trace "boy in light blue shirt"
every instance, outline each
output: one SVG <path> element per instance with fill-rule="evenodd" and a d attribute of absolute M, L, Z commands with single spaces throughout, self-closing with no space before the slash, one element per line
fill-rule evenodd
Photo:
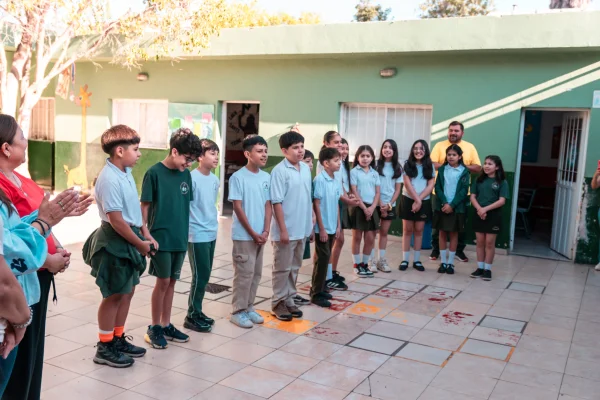
<path fill-rule="evenodd" d="M 210 171 L 218 167 L 219 155 L 219 146 L 214 142 L 207 139 L 200 140 L 201 148 L 201 154 L 198 158 L 199 167 L 191 172 L 193 200 L 190 204 L 190 210 L 188 252 L 192 273 L 192 280 L 188 302 L 188 311 L 184 323 L 184 327 L 199 332 L 210 332 L 214 323 L 213 319 L 205 315 L 202 310 L 202 304 L 205 293 L 205 288 L 208 283 L 212 269 L 218 226 L 218 219 L 216 203 L 220 185 L 220 180 Z"/>
<path fill-rule="evenodd" d="M 246 166 L 233 174 L 229 181 L 229 199 L 233 204 L 234 211 L 232 229 L 233 249 L 232 253 L 234 270 L 233 284 L 232 311 L 230 322 L 242 328 L 252 328 L 254 324 L 263 324 L 264 318 L 254 310 L 254 303 L 256 294 L 262 275 L 264 247 L 268 239 L 272 213 L 270 198 L 270 175 L 259 168 L 265 167 L 268 157 L 268 147 L 266 142 L 261 136 L 248 136 L 243 142 L 244 154 L 248 161 Z"/>
<path fill-rule="evenodd" d="M 333 246 L 337 237 L 341 232 L 339 206 L 339 201 L 343 192 L 341 182 L 335 178 L 335 172 L 340 170 L 341 160 L 339 151 L 334 148 L 323 148 L 319 155 L 319 161 L 324 170 L 314 179 L 313 205 L 317 221 L 314 232 L 318 235 L 315 245 L 316 257 L 313 270 L 311 292 L 311 302 L 322 307 L 332 307 L 329 300 L 333 297 L 325 291 L 325 287 L 329 262 Z"/>
<path fill-rule="evenodd" d="M 271 229 L 274 251 L 274 258 L 272 278 L 273 291 L 272 306 L 272 314 L 277 318 L 284 321 L 302 317 L 302 312 L 296 305 L 293 298 L 297 295 L 296 284 L 297 275 L 302 263 L 305 242 L 306 238 L 311 237 L 313 232 L 311 205 L 311 173 L 309 167 L 301 161 L 304 159 L 304 137 L 296 132 L 291 131 L 282 135 L 278 140 L 285 159 L 273 168 L 271 175 L 271 201 L 273 205 L 274 218 L 271 224 Z"/>

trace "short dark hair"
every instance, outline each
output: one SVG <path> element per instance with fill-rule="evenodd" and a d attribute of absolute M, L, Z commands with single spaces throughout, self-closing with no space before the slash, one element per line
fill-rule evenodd
<path fill-rule="evenodd" d="M 304 143 L 304 137 L 300 134 L 294 131 L 290 131 L 280 136 L 279 140 L 280 148 L 285 149 L 287 149 L 292 146 L 299 143 Z"/>
<path fill-rule="evenodd" d="M 244 151 L 252 151 L 253 147 L 257 145 L 263 145 L 267 147 L 268 149 L 268 144 L 264 138 L 258 135 L 252 135 L 254 134 L 250 135 L 249 135 L 243 140 L 242 145 Z"/>
<path fill-rule="evenodd" d="M 323 166 L 325 161 L 328 161 L 336 157 L 340 157 L 340 154 L 338 150 L 334 148 L 325 148 L 320 151 L 319 156 L 319 161 Z"/>
<path fill-rule="evenodd" d="M 464 132 L 464 126 L 461 122 L 457 121 L 453 121 L 449 124 L 448 128 L 450 128 L 452 126 L 460 126 L 462 132 Z"/>
<path fill-rule="evenodd" d="M 302 159 L 305 159 L 310 158 L 314 160 L 315 158 L 313 153 L 309 150 L 305 150 L 304 158 Z"/>
<path fill-rule="evenodd" d="M 220 152 L 218 145 L 213 141 L 209 139 L 203 138 L 205 139 L 200 139 L 201 154 L 198 156 L 202 156 L 206 151 L 213 151 Z"/>
<path fill-rule="evenodd" d="M 195 158 L 201 155 L 202 151 L 202 147 L 199 138 L 193 133 L 191 129 L 187 128 L 179 128 L 171 135 L 170 142 L 170 151 L 176 149 L 180 155 L 189 155 Z"/>
<path fill-rule="evenodd" d="M 101 146 L 103 151 L 113 157 L 116 148 L 120 146 L 126 147 L 130 145 L 136 145 L 140 143 L 140 137 L 136 131 L 128 126 L 124 125 L 115 125 L 106 130 L 101 137 Z"/>

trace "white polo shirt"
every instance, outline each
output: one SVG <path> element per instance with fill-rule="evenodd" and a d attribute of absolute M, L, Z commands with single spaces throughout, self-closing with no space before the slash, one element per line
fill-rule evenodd
<path fill-rule="evenodd" d="M 106 164 L 100 173 L 96 182 L 95 191 L 95 197 L 98 207 L 100 217 L 102 221 L 109 222 L 107 214 L 111 212 L 121 212 L 125 222 L 134 227 L 141 228 L 143 224 L 139 197 L 135 181 L 131 173 L 131 168 L 126 168 L 125 172 L 122 171 L 107 159 Z"/>

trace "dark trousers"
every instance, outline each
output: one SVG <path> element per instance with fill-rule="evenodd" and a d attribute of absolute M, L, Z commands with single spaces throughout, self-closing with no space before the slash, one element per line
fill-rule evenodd
<path fill-rule="evenodd" d="M 439 252 L 439 231 L 436 229 L 432 229 L 432 252 Z M 458 236 L 458 239 L 457 252 L 463 252 L 466 247 L 466 236 L 465 232 L 461 232 Z"/>
<path fill-rule="evenodd" d="M 188 302 L 188 311 L 187 316 L 191 319 L 197 319 L 201 317 L 202 313 L 202 304 L 205 294 L 205 289 L 211 274 L 215 249 L 216 241 L 211 242 L 193 243 L 188 243 L 188 256 L 190 261 L 192 274 L 192 280 Z"/>
<path fill-rule="evenodd" d="M 317 294 L 325 291 L 325 284 L 327 275 L 328 265 L 330 260 L 331 250 L 333 247 L 335 240 L 335 234 L 328 235 L 328 240 L 322 243 L 317 233 L 315 236 L 315 245 L 316 259 L 314 262 L 314 266 L 312 278 L 312 283 L 310 295 L 313 297 Z"/>
<path fill-rule="evenodd" d="M 41 290 L 40 301 L 32 307 L 33 311 L 33 316 L 32 323 L 27 329 L 23 339 L 19 345 L 19 349 L 13 371 L 7 387 L 1 400 L 39 400 L 41 395 L 42 372 L 44 359 L 44 350 L 46 319 L 49 293 L 53 275 L 46 270 L 37 272 Z"/>
<path fill-rule="evenodd" d="M 11 351 L 6 359 L 0 357 L 0 398 L 2 398 L 3 394 L 8 383 L 13 369 L 16 361 L 16 357 L 18 350 L 18 346 Z"/>

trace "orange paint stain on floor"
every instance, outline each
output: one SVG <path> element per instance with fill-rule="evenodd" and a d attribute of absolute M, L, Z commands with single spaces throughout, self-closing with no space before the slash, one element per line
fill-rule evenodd
<path fill-rule="evenodd" d="M 268 312 L 263 310 L 254 310 L 258 313 L 264 318 L 265 323 L 275 320 L 276 320 L 276 318 Z"/>
<path fill-rule="evenodd" d="M 363 303 L 357 303 L 347 311 L 352 312 L 350 313 L 358 315 L 367 314 L 376 314 L 380 312 L 381 308 L 376 306 L 370 305 Z"/>
<path fill-rule="evenodd" d="M 265 320 L 264 327 L 283 331 L 300 335 L 305 333 L 319 324 L 317 322 L 301 319 L 297 319 L 295 318 L 291 321 L 281 321 L 273 318 L 269 321 Z"/>

